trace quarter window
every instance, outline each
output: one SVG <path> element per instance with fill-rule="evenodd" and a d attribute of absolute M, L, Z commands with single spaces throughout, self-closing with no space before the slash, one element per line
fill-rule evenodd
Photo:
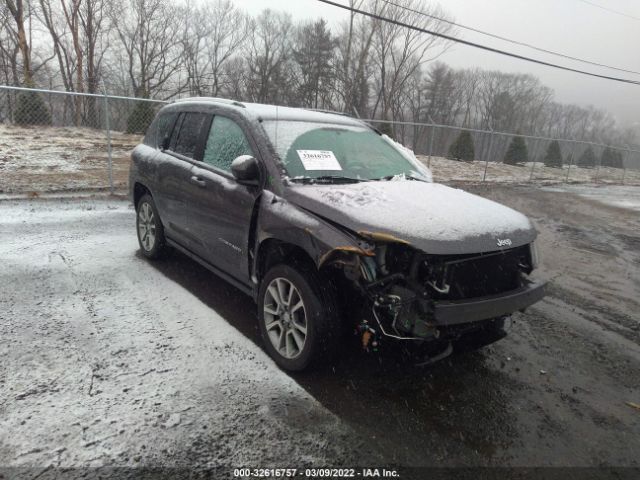
<path fill-rule="evenodd" d="M 255 155 L 244 133 L 239 125 L 228 118 L 220 116 L 215 116 L 211 126 L 204 154 L 203 161 L 215 167 L 226 171 L 230 171 L 231 164 L 236 157 L 243 155 Z"/>
<path fill-rule="evenodd" d="M 163 140 L 165 136 L 171 134 L 171 130 L 175 121 L 177 114 L 173 112 L 167 112 L 157 115 L 149 127 L 143 141 L 147 145 L 156 148 L 160 148 Z"/>
<path fill-rule="evenodd" d="M 178 134 L 173 147 L 173 152 L 195 159 L 199 140 L 200 140 L 202 132 L 207 120 L 207 115 L 202 113 L 191 113 L 189 112 L 184 114 L 184 117 Z"/>

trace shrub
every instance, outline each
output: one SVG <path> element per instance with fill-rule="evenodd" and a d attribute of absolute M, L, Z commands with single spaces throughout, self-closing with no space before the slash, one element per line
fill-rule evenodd
<path fill-rule="evenodd" d="M 503 163 L 510 165 L 522 164 L 528 161 L 528 152 L 527 147 L 525 141 L 523 137 L 515 136 L 512 140 L 508 148 L 504 158 Z"/>
<path fill-rule="evenodd" d="M 562 156 L 559 144 L 557 140 L 553 140 L 549 145 L 546 154 L 544 158 L 544 164 L 548 167 L 552 167 L 561 168 L 563 164 Z"/>
<path fill-rule="evenodd" d="M 144 134 L 155 116 L 154 108 L 150 102 L 141 101 L 137 103 L 127 119 L 126 133 L 133 133 Z"/>
<path fill-rule="evenodd" d="M 28 91 L 19 94 L 17 98 L 16 109 L 14 118 L 17 125 L 47 125 L 51 124 L 51 115 L 43 99 L 38 92 Z"/>
<path fill-rule="evenodd" d="M 474 146 L 470 132 L 466 131 L 462 131 L 458 137 L 451 146 L 449 150 L 449 157 L 456 160 L 469 161 L 473 161 L 475 157 Z"/>

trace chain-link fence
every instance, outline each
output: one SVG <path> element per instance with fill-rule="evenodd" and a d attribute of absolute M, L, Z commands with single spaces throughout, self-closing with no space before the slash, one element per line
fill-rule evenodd
<path fill-rule="evenodd" d="M 129 153 L 140 141 L 148 125 L 163 102 L 153 100 L 114 96 L 0 86 L 0 193 L 31 193 L 91 189 L 108 189 L 112 192 L 126 187 L 129 168 Z"/>
<path fill-rule="evenodd" d="M 640 185 L 640 151 L 625 147 L 606 145 L 592 142 L 523 135 L 426 123 L 387 121 L 368 119 L 369 123 L 392 136 L 415 152 L 418 157 L 432 169 L 436 181 L 538 182 L 559 183 L 607 183 Z"/>
<path fill-rule="evenodd" d="M 120 190 L 127 186 L 130 151 L 139 143 L 146 128 L 163 102 L 148 99 L 0 86 L 0 193 L 19 193 L 98 189 Z M 632 149 L 580 141 L 527 136 L 425 123 L 367 121 L 413 150 L 433 170 L 435 181 L 540 182 L 582 182 L 640 184 L 640 152 Z"/>

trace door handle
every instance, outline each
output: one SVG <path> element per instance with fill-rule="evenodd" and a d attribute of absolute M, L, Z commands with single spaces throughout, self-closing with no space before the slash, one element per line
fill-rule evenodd
<path fill-rule="evenodd" d="M 198 186 L 203 188 L 206 187 L 206 182 L 201 178 L 197 176 L 193 176 L 190 178 L 190 182 Z"/>

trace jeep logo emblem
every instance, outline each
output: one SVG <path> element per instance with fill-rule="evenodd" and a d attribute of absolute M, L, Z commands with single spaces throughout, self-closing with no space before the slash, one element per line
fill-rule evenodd
<path fill-rule="evenodd" d="M 509 238 L 503 239 L 499 239 L 498 237 L 497 241 L 497 245 L 498 247 L 507 246 L 511 246 L 512 244 L 511 238 L 510 240 Z"/>

